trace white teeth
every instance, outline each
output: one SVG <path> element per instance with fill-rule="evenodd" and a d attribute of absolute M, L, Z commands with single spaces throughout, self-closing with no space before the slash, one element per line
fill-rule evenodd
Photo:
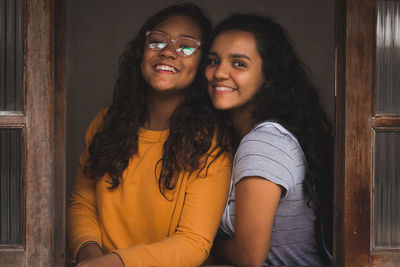
<path fill-rule="evenodd" d="M 156 65 L 155 68 L 156 70 L 169 71 L 175 73 L 177 73 L 177 70 L 173 67 L 166 65 Z"/>
<path fill-rule="evenodd" d="M 219 86 L 215 87 L 216 92 L 217 91 L 232 92 L 234 91 L 234 89 L 230 87 L 226 87 Z"/>

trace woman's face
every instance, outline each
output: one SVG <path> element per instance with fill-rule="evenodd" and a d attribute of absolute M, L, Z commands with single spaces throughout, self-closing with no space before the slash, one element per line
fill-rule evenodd
<path fill-rule="evenodd" d="M 160 92 L 180 92 L 192 83 L 196 75 L 201 57 L 201 52 L 198 48 L 192 55 L 185 57 L 178 54 L 175 49 L 173 42 L 169 42 L 167 46 L 160 50 L 151 50 L 147 44 L 146 45 L 141 63 L 141 71 L 144 79 L 151 89 Z M 151 30 L 161 32 L 173 39 L 180 37 L 189 37 L 201 41 L 202 32 L 199 26 L 192 20 L 186 16 L 175 15 L 168 18 Z"/>
<path fill-rule="evenodd" d="M 258 52 L 254 35 L 249 32 L 234 30 L 223 32 L 217 35 L 211 47 L 209 58 L 209 62 L 206 68 L 205 74 L 208 81 L 208 91 L 214 105 L 217 109 L 224 110 L 240 109 L 246 106 L 253 98 L 265 81 L 264 75 L 262 71 L 262 60 Z"/>

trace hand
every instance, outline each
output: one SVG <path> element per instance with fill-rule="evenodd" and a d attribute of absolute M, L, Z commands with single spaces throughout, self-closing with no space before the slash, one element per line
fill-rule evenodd
<path fill-rule="evenodd" d="M 124 267 L 124 265 L 120 257 L 115 253 L 111 253 L 100 257 L 96 257 L 91 259 L 80 262 L 75 266 L 78 267 Z"/>
<path fill-rule="evenodd" d="M 90 259 L 103 256 L 103 255 L 102 251 L 97 243 L 90 243 L 86 245 L 79 250 L 76 258 L 77 260 L 77 262 L 85 261 Z"/>

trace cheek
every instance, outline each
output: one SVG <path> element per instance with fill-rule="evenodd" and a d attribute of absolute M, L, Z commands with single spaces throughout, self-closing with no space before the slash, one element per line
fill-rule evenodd
<path fill-rule="evenodd" d="M 190 57 L 184 59 L 186 59 L 185 62 L 186 68 L 191 72 L 192 72 L 196 73 L 198 69 L 200 62 L 200 55 L 193 55 Z"/>
<path fill-rule="evenodd" d="M 149 70 L 148 71 L 149 67 L 149 62 L 148 64 L 149 58 L 148 53 L 145 52 L 143 55 L 140 66 L 142 75 L 145 76 L 148 74 Z"/>
<path fill-rule="evenodd" d="M 206 79 L 210 82 L 211 81 L 215 71 L 215 69 L 210 67 L 206 67 L 205 72 Z"/>
<path fill-rule="evenodd" d="M 213 93 L 213 89 L 210 84 L 209 86 L 208 84 L 208 86 L 207 90 L 210 97 L 212 98 L 214 94 Z"/>
<path fill-rule="evenodd" d="M 260 91 L 261 88 L 265 86 L 265 80 L 264 76 L 262 72 L 261 72 L 255 77 L 254 82 L 255 91 L 254 94 L 255 94 L 259 91 Z"/>
<path fill-rule="evenodd" d="M 245 93 L 251 96 L 254 96 L 259 90 L 263 85 L 264 81 L 264 80 L 260 74 L 245 73 L 241 73 L 236 76 L 237 80 L 237 82 L 241 84 L 244 88 L 246 88 Z"/>

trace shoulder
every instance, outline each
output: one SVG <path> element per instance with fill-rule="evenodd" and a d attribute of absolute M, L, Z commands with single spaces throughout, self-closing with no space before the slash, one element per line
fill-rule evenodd
<path fill-rule="evenodd" d="M 258 125 L 251 131 L 242 139 L 238 149 L 237 154 L 240 155 L 250 153 L 259 152 L 263 154 L 268 153 L 281 154 L 285 155 L 290 158 L 296 154 L 302 151 L 300 146 L 295 136 L 288 131 L 288 130 L 278 123 L 272 122 L 265 122 Z"/>
<path fill-rule="evenodd" d="M 97 114 L 91 122 L 88 128 L 87 128 L 85 140 L 88 145 L 90 143 L 93 137 L 103 125 L 104 121 L 104 119 L 108 111 L 108 107 L 105 107 L 105 108 L 98 112 Z"/>
<path fill-rule="evenodd" d="M 233 174 L 235 183 L 239 182 L 242 178 L 250 176 L 258 176 L 280 185 L 288 191 L 291 191 L 295 185 L 302 181 L 304 177 L 305 163 L 306 165 L 304 154 L 295 136 L 281 125 L 274 122 L 265 122 L 258 125 L 248 134 L 242 140 L 235 155 L 234 164 L 234 170 Z"/>
<path fill-rule="evenodd" d="M 231 170 L 232 164 L 232 152 L 230 151 L 225 150 L 221 152 L 221 149 L 223 149 L 219 143 L 218 136 L 218 129 L 217 126 L 214 130 L 212 142 L 208 151 L 204 157 L 207 161 L 206 165 L 211 164 L 211 165 L 229 167 Z"/>

